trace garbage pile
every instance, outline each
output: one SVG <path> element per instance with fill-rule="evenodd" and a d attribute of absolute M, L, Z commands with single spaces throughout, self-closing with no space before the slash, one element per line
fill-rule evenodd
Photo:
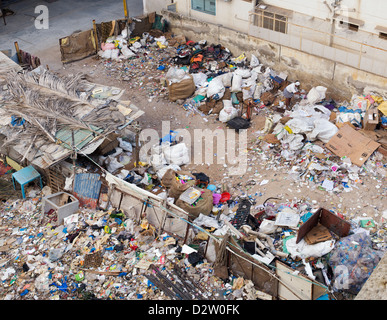
<path fill-rule="evenodd" d="M 160 189 L 158 196 L 184 210 L 194 233 L 193 240 L 189 242 L 158 230 L 143 217 L 139 222 L 129 218 L 122 210 L 111 207 L 92 209 L 81 207 L 61 222 L 54 210 L 44 211 L 44 204 L 51 191 L 47 187 L 32 193 L 24 200 L 9 199 L 0 203 L 0 276 L 2 283 L 1 299 L 106 299 L 221 300 L 277 298 L 265 296 L 265 290 L 259 290 L 248 274 L 237 276 L 225 257 L 233 253 L 226 250 L 234 246 L 248 255 L 249 263 L 263 266 L 278 276 L 278 261 L 289 268 L 288 276 L 316 283 L 325 290 L 319 299 L 336 299 L 339 292 L 348 298 L 358 293 L 386 250 L 387 213 L 384 207 L 380 221 L 367 217 L 346 216 L 320 207 L 317 201 L 301 199 L 286 200 L 269 198 L 264 201 L 260 194 L 247 195 L 238 185 L 231 189 L 202 172 L 193 172 L 183 167 L 189 163 L 188 148 L 184 143 L 176 143 L 171 135 L 153 146 L 149 157 L 140 159 L 130 171 L 126 166 L 132 161 L 135 144 L 135 136 L 118 137 L 118 145 L 113 150 L 94 159 L 100 168 L 125 181 L 150 191 Z M 360 184 L 364 175 L 373 175 L 382 189 L 387 166 L 378 147 L 366 151 L 359 166 L 355 157 L 341 156 L 327 147 L 333 138 L 348 128 L 355 131 L 364 126 L 364 116 L 373 106 L 383 113 L 385 100 L 375 95 L 354 96 L 350 103 L 339 103 L 326 98 L 326 88 L 319 86 L 300 93 L 291 109 L 285 109 L 283 91 L 288 83 L 287 76 L 262 65 L 254 54 L 249 62 L 244 54 L 234 58 L 225 46 L 189 41 L 184 37 L 158 32 L 128 39 L 125 29 L 118 37 L 109 37 L 98 52 L 107 71 L 119 76 L 131 86 L 145 91 L 149 99 L 162 97 L 178 103 L 189 113 L 194 112 L 206 118 L 211 117 L 237 130 L 250 127 L 253 113 L 266 117 L 265 127 L 255 132 L 256 143 L 249 147 L 249 155 L 265 169 L 285 168 L 292 181 L 332 193 L 350 192 Z M 256 175 L 252 173 L 248 183 L 256 184 Z"/>
<path fill-rule="evenodd" d="M 383 213 L 382 223 L 366 218 L 349 219 L 336 213 L 319 208 L 317 201 L 294 200 L 286 202 L 269 199 L 260 204 L 250 197 L 236 197 L 212 183 L 211 178 L 202 173 L 193 173 L 168 169 L 162 179 L 162 184 L 168 191 L 168 196 L 177 198 L 176 204 L 189 214 L 195 236 L 192 241 L 186 242 L 165 232 L 160 233 L 144 218 L 140 221 L 135 221 L 127 217 L 123 211 L 110 207 L 106 210 L 79 207 L 76 212 L 68 216 L 60 224 L 54 210 L 45 212 L 44 203 L 50 195 L 50 188 L 28 190 L 26 200 L 10 199 L 2 203 L 0 209 L 1 234 L 0 241 L 1 258 L 0 275 L 2 282 L 2 299 L 20 300 L 27 299 L 116 299 L 208 300 L 261 299 L 263 294 L 247 276 L 235 276 L 229 266 L 222 273 L 219 268 L 219 261 L 224 253 L 219 246 L 223 238 L 233 237 L 242 251 L 249 254 L 252 263 L 261 263 L 276 272 L 276 261 L 280 261 L 292 269 L 297 277 L 303 276 L 317 282 L 326 289 L 322 299 L 329 296 L 334 299 L 339 292 L 350 297 L 357 294 L 378 263 L 387 248 L 387 212 Z"/>
<path fill-rule="evenodd" d="M 233 298 L 233 293 L 237 292 L 239 298 L 256 299 L 256 291 L 250 280 L 231 276 L 226 283 L 215 276 L 211 264 L 206 261 L 203 254 L 203 246 L 192 244 L 183 244 L 173 237 L 165 233 L 157 235 L 155 228 L 144 219 L 139 224 L 127 218 L 121 210 L 100 211 L 81 208 L 75 213 L 65 218 L 63 224 L 58 224 L 55 213 L 42 211 L 43 199 L 49 192 L 49 188 L 45 187 L 44 191 L 33 198 L 29 197 L 24 200 L 9 200 L 1 204 L 0 210 L 1 216 L 1 258 L 0 273 L 2 290 L 1 298 L 5 300 L 27 300 L 34 299 L 45 300 L 74 299 L 79 300 L 110 299 L 123 299 L 138 300 L 142 299 L 183 300 L 221 300 Z"/>

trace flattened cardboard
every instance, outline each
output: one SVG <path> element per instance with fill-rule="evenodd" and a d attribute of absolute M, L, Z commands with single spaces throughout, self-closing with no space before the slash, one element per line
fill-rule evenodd
<path fill-rule="evenodd" d="M 380 144 L 365 136 L 353 129 L 348 125 L 344 125 L 329 141 L 325 146 L 331 151 L 335 154 L 340 157 L 346 156 L 350 158 L 352 163 L 358 166 L 362 166 L 364 163 L 380 145 Z"/>
<path fill-rule="evenodd" d="M 328 228 L 327 228 L 319 223 L 311 229 L 305 236 L 304 239 L 309 245 L 314 244 L 325 241 L 330 240 L 332 237 L 331 233 L 329 232 Z"/>

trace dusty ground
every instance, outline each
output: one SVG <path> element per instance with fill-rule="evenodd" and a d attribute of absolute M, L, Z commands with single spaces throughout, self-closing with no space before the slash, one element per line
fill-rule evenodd
<path fill-rule="evenodd" d="M 373 218 L 377 222 L 382 222 L 382 213 L 387 207 L 387 198 L 386 177 L 378 177 L 368 174 L 361 176 L 361 180 L 351 192 L 343 192 L 337 194 L 317 189 L 314 185 L 307 182 L 296 183 L 287 175 L 290 169 L 289 165 L 284 164 L 268 169 L 264 167 L 266 163 L 255 149 L 257 145 L 257 136 L 255 132 L 262 129 L 265 121 L 263 110 L 258 115 L 254 113 L 252 119 L 252 125 L 248 130 L 248 169 L 243 176 L 229 174 L 229 166 L 226 167 L 222 164 L 216 164 L 216 156 L 213 165 L 204 164 L 194 164 L 185 166 L 184 169 L 195 170 L 206 174 L 212 179 L 210 183 L 228 188 L 231 194 L 235 196 L 245 193 L 255 199 L 257 204 L 262 204 L 268 197 L 277 197 L 285 201 L 295 199 L 305 199 L 309 201 L 315 200 L 317 205 L 342 214 L 350 218 L 357 216 L 365 216 Z M 190 114 L 182 108 L 182 104 L 169 101 L 168 97 L 156 97 L 150 100 L 146 90 L 127 81 L 122 81 L 117 75 L 117 70 L 112 70 L 111 66 L 106 67 L 105 62 L 95 57 L 91 57 L 75 62 L 64 65 L 60 62 L 59 48 L 56 46 L 48 50 L 36 53 L 40 58 L 44 66 L 48 66 L 51 70 L 63 74 L 83 72 L 89 76 L 91 81 L 102 84 L 116 86 L 125 90 L 122 100 L 129 100 L 146 113 L 140 119 L 141 128 L 153 128 L 160 132 L 162 121 L 170 121 L 171 130 L 185 128 L 192 134 L 194 129 L 208 129 L 212 130 L 226 128 L 225 124 L 217 121 L 215 115 L 204 117 L 198 114 Z M 154 75 L 155 67 L 150 61 L 144 70 Z M 254 186 L 245 184 L 253 179 L 257 182 Z M 268 180 L 267 184 L 260 186 L 261 180 Z"/>

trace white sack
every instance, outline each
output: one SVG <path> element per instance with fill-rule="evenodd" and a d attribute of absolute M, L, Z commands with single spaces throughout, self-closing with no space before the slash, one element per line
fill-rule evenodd
<path fill-rule="evenodd" d="M 225 88 L 223 84 L 222 78 L 218 76 L 219 77 L 216 77 L 209 82 L 207 89 L 207 97 L 212 97 L 216 95 L 218 99 L 222 98 L 224 94 L 225 90 Z"/>
<path fill-rule="evenodd" d="M 325 255 L 331 251 L 334 248 L 335 240 L 330 240 L 310 245 L 309 246 L 303 238 L 297 245 L 296 242 L 296 236 L 286 241 L 286 246 L 287 250 L 294 260 L 297 256 L 303 259 L 307 259 L 305 258 L 313 257 L 317 258 Z"/>
<path fill-rule="evenodd" d="M 238 113 L 237 109 L 232 106 L 232 101 L 230 100 L 223 100 L 223 104 L 224 106 L 222 110 L 220 111 L 219 116 L 219 121 L 223 122 L 227 122 L 232 119 L 236 117 L 238 114 Z"/>
<path fill-rule="evenodd" d="M 232 83 L 231 92 L 239 92 L 243 89 L 241 89 L 242 83 L 242 76 L 235 73 L 234 74 L 232 79 Z"/>
<path fill-rule="evenodd" d="M 172 145 L 163 145 L 163 151 L 166 161 L 170 164 L 174 164 L 180 166 L 186 164 L 188 164 L 190 161 L 188 149 L 185 144 L 186 143 L 178 143 L 180 144 Z"/>
<path fill-rule="evenodd" d="M 199 88 L 206 85 L 207 83 L 207 75 L 201 72 L 197 73 L 193 73 L 192 76 L 196 87 Z"/>
<path fill-rule="evenodd" d="M 308 139 L 312 141 L 316 139 L 318 139 L 325 143 L 329 143 L 328 142 L 338 131 L 339 130 L 336 125 L 335 125 L 328 120 L 324 119 L 316 119 L 314 122 L 314 126 L 315 126 L 312 132 L 308 133 L 307 134 Z"/>
<path fill-rule="evenodd" d="M 258 66 L 259 66 L 260 63 L 259 62 L 258 58 L 253 54 L 251 55 L 250 68 L 254 68 Z"/>
<path fill-rule="evenodd" d="M 323 100 L 324 98 L 325 100 L 325 96 L 327 88 L 326 88 L 322 86 L 318 86 L 312 88 L 307 95 L 307 99 L 310 104 L 314 104 Z"/>

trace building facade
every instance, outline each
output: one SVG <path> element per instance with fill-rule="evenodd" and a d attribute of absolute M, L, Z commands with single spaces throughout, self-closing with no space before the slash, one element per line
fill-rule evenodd
<path fill-rule="evenodd" d="M 247 34 L 254 37 L 279 45 L 304 52 L 387 78 L 387 19 L 385 15 L 387 8 L 387 1 L 381 0 L 327 0 L 267 0 L 263 1 L 251 0 L 144 0 L 144 11 L 160 11 L 164 9 L 195 19 Z"/>

